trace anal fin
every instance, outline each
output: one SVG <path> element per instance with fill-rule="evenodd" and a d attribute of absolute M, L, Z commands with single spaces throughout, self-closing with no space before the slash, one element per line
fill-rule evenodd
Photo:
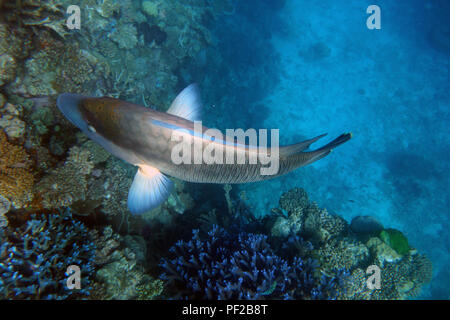
<path fill-rule="evenodd" d="M 128 207 L 131 213 L 136 214 L 141 214 L 157 207 L 168 198 L 171 192 L 173 185 L 172 181 L 157 169 L 153 167 L 145 165 L 139 165 L 139 168 L 135 176 L 128 195 Z"/>

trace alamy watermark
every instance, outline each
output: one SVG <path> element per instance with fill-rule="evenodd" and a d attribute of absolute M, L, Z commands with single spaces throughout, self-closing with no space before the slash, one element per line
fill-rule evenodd
<path fill-rule="evenodd" d="M 367 288 L 371 290 L 377 289 L 381 289 L 381 268 L 376 265 L 371 265 L 366 269 L 366 274 L 370 274 L 366 282 Z"/>
<path fill-rule="evenodd" d="M 366 13 L 371 15 L 366 19 L 366 25 L 369 30 L 373 30 L 374 29 L 378 30 L 381 29 L 381 10 L 379 6 L 375 5 L 371 5 L 367 8 Z"/>
<path fill-rule="evenodd" d="M 81 11 L 79 6 L 75 5 L 71 5 L 67 7 L 66 13 L 69 15 L 66 21 L 66 25 L 69 30 L 73 30 L 75 29 L 79 30 L 81 27 Z"/>
<path fill-rule="evenodd" d="M 171 159 L 173 163 L 177 165 L 184 164 L 240 164 L 261 165 L 260 172 L 261 175 L 274 175 L 278 173 L 279 169 L 279 129 L 270 129 L 270 148 L 268 148 L 268 129 L 249 129 L 245 131 L 242 129 L 227 129 L 224 137 L 223 133 L 217 129 L 208 129 L 203 132 L 202 121 L 194 121 L 194 131 L 184 128 L 173 130 L 171 138 L 171 142 L 178 142 L 172 149 L 171 154 Z M 245 144 L 248 139 L 249 143 Z"/>
<path fill-rule="evenodd" d="M 66 274 L 68 277 L 66 281 L 66 285 L 68 289 L 81 289 L 81 271 L 79 266 L 75 265 L 69 265 L 66 271 Z"/>

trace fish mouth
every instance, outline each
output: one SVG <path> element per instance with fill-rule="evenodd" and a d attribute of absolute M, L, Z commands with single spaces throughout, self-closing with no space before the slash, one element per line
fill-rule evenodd
<path fill-rule="evenodd" d="M 82 115 L 80 111 L 80 107 L 82 102 L 86 97 L 82 95 L 75 94 L 69 93 L 63 93 L 58 96 L 57 101 L 57 105 L 60 110 L 67 119 L 73 124 L 85 132 L 88 129 L 87 124 Z"/>

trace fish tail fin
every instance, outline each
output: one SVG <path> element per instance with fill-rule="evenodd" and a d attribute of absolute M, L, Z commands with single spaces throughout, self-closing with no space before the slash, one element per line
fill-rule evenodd
<path fill-rule="evenodd" d="M 333 149 L 341 145 L 346 142 L 352 138 L 352 133 L 346 133 L 341 135 L 329 143 L 315 150 L 307 152 L 301 152 L 294 156 L 296 160 L 298 166 L 304 166 L 314 162 L 323 158 L 332 152 Z"/>
<path fill-rule="evenodd" d="M 321 138 L 327 135 L 326 133 L 321 135 L 320 135 L 311 139 L 306 140 L 292 145 L 285 146 L 280 148 L 280 156 L 283 156 L 288 157 L 288 156 L 296 154 L 308 148 L 311 144 L 315 142 Z"/>
<path fill-rule="evenodd" d="M 352 138 L 352 133 L 346 133 L 342 134 L 338 137 L 329 143 L 322 147 L 314 151 L 331 151 L 338 146 L 348 141 Z"/>

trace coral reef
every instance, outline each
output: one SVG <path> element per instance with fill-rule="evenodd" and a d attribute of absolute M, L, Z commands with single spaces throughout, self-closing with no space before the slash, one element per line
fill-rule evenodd
<path fill-rule="evenodd" d="M 135 26 L 131 24 L 123 24 L 119 23 L 117 27 L 114 30 L 109 36 L 111 40 L 117 43 L 120 49 L 131 49 L 135 47 L 138 41 L 137 35 L 137 31 Z"/>
<path fill-rule="evenodd" d="M 6 16 L 8 21 L 32 28 L 42 28 L 51 30 L 62 37 L 66 36 L 68 32 L 64 15 L 65 11 L 61 1 L 50 0 L 52 1 L 30 0 L 18 1 L 6 0 L 2 2 L 3 9 L 7 14 Z"/>
<path fill-rule="evenodd" d="M 0 129 L 3 129 L 6 134 L 7 134 L 9 138 L 14 139 L 18 139 L 23 137 L 25 130 L 25 122 L 20 119 L 22 112 L 22 108 L 9 103 L 4 104 L 0 106 Z"/>
<path fill-rule="evenodd" d="M 28 154 L 26 152 L 22 147 L 9 143 L 4 132 L 0 129 L 0 195 L 7 198 L 15 208 L 20 208 L 26 205 L 32 198 L 31 192 L 34 182 L 34 177 L 30 169 L 31 165 Z"/>
<path fill-rule="evenodd" d="M 0 195 L 0 228 L 8 225 L 8 221 L 6 217 L 4 216 L 10 209 L 11 205 L 10 201 L 6 198 Z"/>
<path fill-rule="evenodd" d="M 0 298 L 5 299 L 52 299 L 85 298 L 89 296 L 91 289 L 90 285 L 93 274 L 95 246 L 89 233 L 85 226 L 80 222 L 73 220 L 70 211 L 53 214 L 34 216 L 24 225 L 14 228 L 0 228 Z M 69 290 L 66 285 L 67 279 L 65 272 L 70 265 L 79 265 L 81 272 L 81 289 Z"/>
<path fill-rule="evenodd" d="M 341 240 L 333 239 L 313 251 L 313 255 L 317 257 L 321 266 L 323 266 L 323 270 L 328 274 L 332 274 L 333 270 L 345 268 L 352 271 L 356 266 L 365 266 L 369 259 L 369 250 L 364 244 L 350 239 L 343 239 Z"/>
<path fill-rule="evenodd" d="M 402 255 L 407 253 L 410 249 L 407 238 L 403 235 L 403 233 L 398 230 L 390 228 L 388 229 L 382 230 L 379 235 L 381 240 L 382 240 L 387 244 L 399 254 Z"/>
<path fill-rule="evenodd" d="M 15 58 L 8 54 L 3 54 L 1 55 L 0 56 L 0 71 L 1 69 L 0 78 L 0 86 L 4 85 L 4 84 L 12 81 L 15 77 L 15 69 L 17 68 Z"/>
<path fill-rule="evenodd" d="M 335 278 L 324 276 L 318 279 L 314 274 L 316 266 L 312 260 L 303 261 L 300 257 L 296 257 L 290 264 L 275 254 L 268 244 L 266 236 L 260 235 L 241 233 L 238 237 L 229 235 L 225 230 L 216 226 L 208 233 L 208 237 L 204 241 L 200 237 L 199 230 L 194 230 L 192 239 L 188 241 L 179 241 L 170 250 L 171 256 L 163 259 L 161 265 L 164 270 L 162 278 L 167 281 L 169 292 L 182 298 L 199 299 L 334 299 L 337 295 L 337 289 L 343 277 L 341 273 Z"/>
<path fill-rule="evenodd" d="M 296 188 L 288 192 L 284 193 L 280 199 L 280 208 L 273 211 L 279 215 L 269 225 L 271 235 L 279 242 L 290 243 L 292 239 L 297 239 L 294 249 L 302 253 L 302 256 L 311 256 L 318 261 L 320 271 L 331 276 L 338 270 L 344 268 L 350 271 L 350 279 L 346 284 L 345 289 L 340 292 L 338 299 L 404 299 L 417 296 L 423 285 L 431 280 L 432 270 L 431 262 L 425 257 L 410 247 L 406 238 L 400 231 L 393 229 L 384 229 L 380 223 L 369 216 L 362 216 L 354 218 L 349 228 L 347 222 L 337 215 L 330 215 L 324 210 L 319 209 L 315 203 L 309 203 L 306 191 Z M 375 265 L 381 268 L 382 280 L 381 289 L 369 290 L 366 284 L 367 276 L 364 271 L 370 265 Z M 314 245 L 310 250 L 305 250 L 305 240 L 298 241 L 298 234 Z M 284 216 L 283 211 L 287 211 L 288 217 Z M 291 236 L 297 234 L 297 238 Z"/>
<path fill-rule="evenodd" d="M 381 270 L 382 277 L 381 286 L 382 290 L 376 290 L 371 298 L 382 299 L 397 299 L 414 298 L 420 293 L 422 285 L 430 281 L 432 276 L 432 265 L 429 259 L 422 255 L 416 253 L 412 253 L 396 263 L 387 263 Z"/>
<path fill-rule="evenodd" d="M 69 155 L 63 166 L 53 169 L 46 175 L 35 185 L 34 192 L 40 200 L 42 207 L 49 209 L 69 206 L 76 201 L 86 199 L 87 183 L 87 177 L 91 172 L 94 166 L 90 159 L 90 152 L 77 147 L 71 147 Z"/>
<path fill-rule="evenodd" d="M 15 79 L 20 60 L 27 56 L 29 51 L 32 47 L 31 42 L 31 37 L 27 33 L 20 29 L 11 27 L 4 23 L 0 23 L 0 87 L 4 86 L 11 82 Z"/>
<path fill-rule="evenodd" d="M 58 92 L 84 92 L 87 88 L 88 82 L 92 79 L 95 74 L 89 58 L 85 56 L 79 46 L 78 42 L 68 43 L 57 40 L 50 33 L 42 30 L 39 34 L 39 43 L 40 49 L 31 53 L 24 63 L 24 71 L 18 74 L 17 79 L 11 84 L 8 90 L 11 94 L 17 94 L 28 97 L 41 96 L 49 96 L 54 95 Z"/>
<path fill-rule="evenodd" d="M 214 126 L 254 127 L 262 123 L 271 110 L 260 101 L 279 83 L 278 53 L 263 40 L 272 37 L 276 12 L 286 1 L 263 1 L 256 7 L 252 1 L 205 0 L 173 1 L 151 0 L 81 0 L 77 3 L 82 10 L 83 27 L 79 30 L 67 30 L 64 10 L 71 1 L 0 0 L 0 230 L 0 297 L 14 299 L 72 298 L 133 299 L 176 298 L 211 299 L 403 299 L 416 296 L 432 276 L 432 262 L 412 248 L 401 231 L 385 228 L 371 216 L 358 216 L 349 224 L 341 217 L 311 203 L 305 190 L 297 188 L 283 194 L 277 207 L 260 220 L 246 201 L 245 195 L 229 185 L 203 188 L 175 181 L 175 190 L 163 205 L 138 217 L 130 214 L 127 208 L 127 195 L 136 169 L 112 156 L 100 146 L 82 134 L 62 116 L 55 104 L 56 95 L 64 91 L 90 95 L 105 95 L 130 101 L 162 111 L 166 109 L 181 87 L 192 81 L 201 82 L 208 105 L 214 100 L 215 105 L 207 110 Z M 335 50 L 320 41 L 305 46 L 298 53 L 302 61 L 317 65 L 330 62 Z M 63 282 L 65 269 L 69 263 L 83 264 L 82 291 L 67 291 Z M 437 50 L 448 53 L 448 27 L 441 27 L 430 32 L 428 41 Z M 416 163 L 415 159 L 401 154 L 388 161 L 388 169 L 408 176 L 414 173 L 403 162 Z M 366 287 L 368 265 L 378 265 L 382 271 L 382 289 L 373 291 Z M 237 104 L 246 106 L 238 116 L 221 108 Z M 70 217 L 71 212 L 88 225 L 102 231 L 92 231 Z M 219 74 L 224 84 L 220 86 L 210 74 Z M 161 272 L 160 263 L 164 272 L 163 281 L 154 277 Z M 56 214 L 47 214 L 63 207 L 71 208 Z M 31 210 L 40 210 L 37 216 L 28 216 Z M 266 23 L 256 23 L 256 16 L 261 17 Z M 429 171 L 419 165 L 420 173 Z"/>
<path fill-rule="evenodd" d="M 348 223 L 341 217 L 329 214 L 325 209 L 319 209 L 315 203 L 310 203 L 305 190 L 296 188 L 283 194 L 280 199 L 280 209 L 287 212 L 287 218 L 283 215 L 279 217 L 273 227 L 271 232 L 273 236 L 277 236 L 286 237 L 290 234 L 295 234 L 300 233 L 309 238 L 314 243 L 323 243 L 334 237 L 340 236 L 344 234 L 348 231 Z"/>
<path fill-rule="evenodd" d="M 144 272 L 145 249 L 145 242 L 139 240 L 143 238 L 129 236 L 123 237 L 113 232 L 112 227 L 105 227 L 101 235 L 96 235 L 96 241 L 97 249 L 95 263 L 99 268 L 96 274 L 94 286 L 96 293 L 94 298 L 111 299 L 117 299 L 121 300 L 128 299 L 154 299 L 160 295 L 163 289 L 162 281 L 153 278 Z"/>

